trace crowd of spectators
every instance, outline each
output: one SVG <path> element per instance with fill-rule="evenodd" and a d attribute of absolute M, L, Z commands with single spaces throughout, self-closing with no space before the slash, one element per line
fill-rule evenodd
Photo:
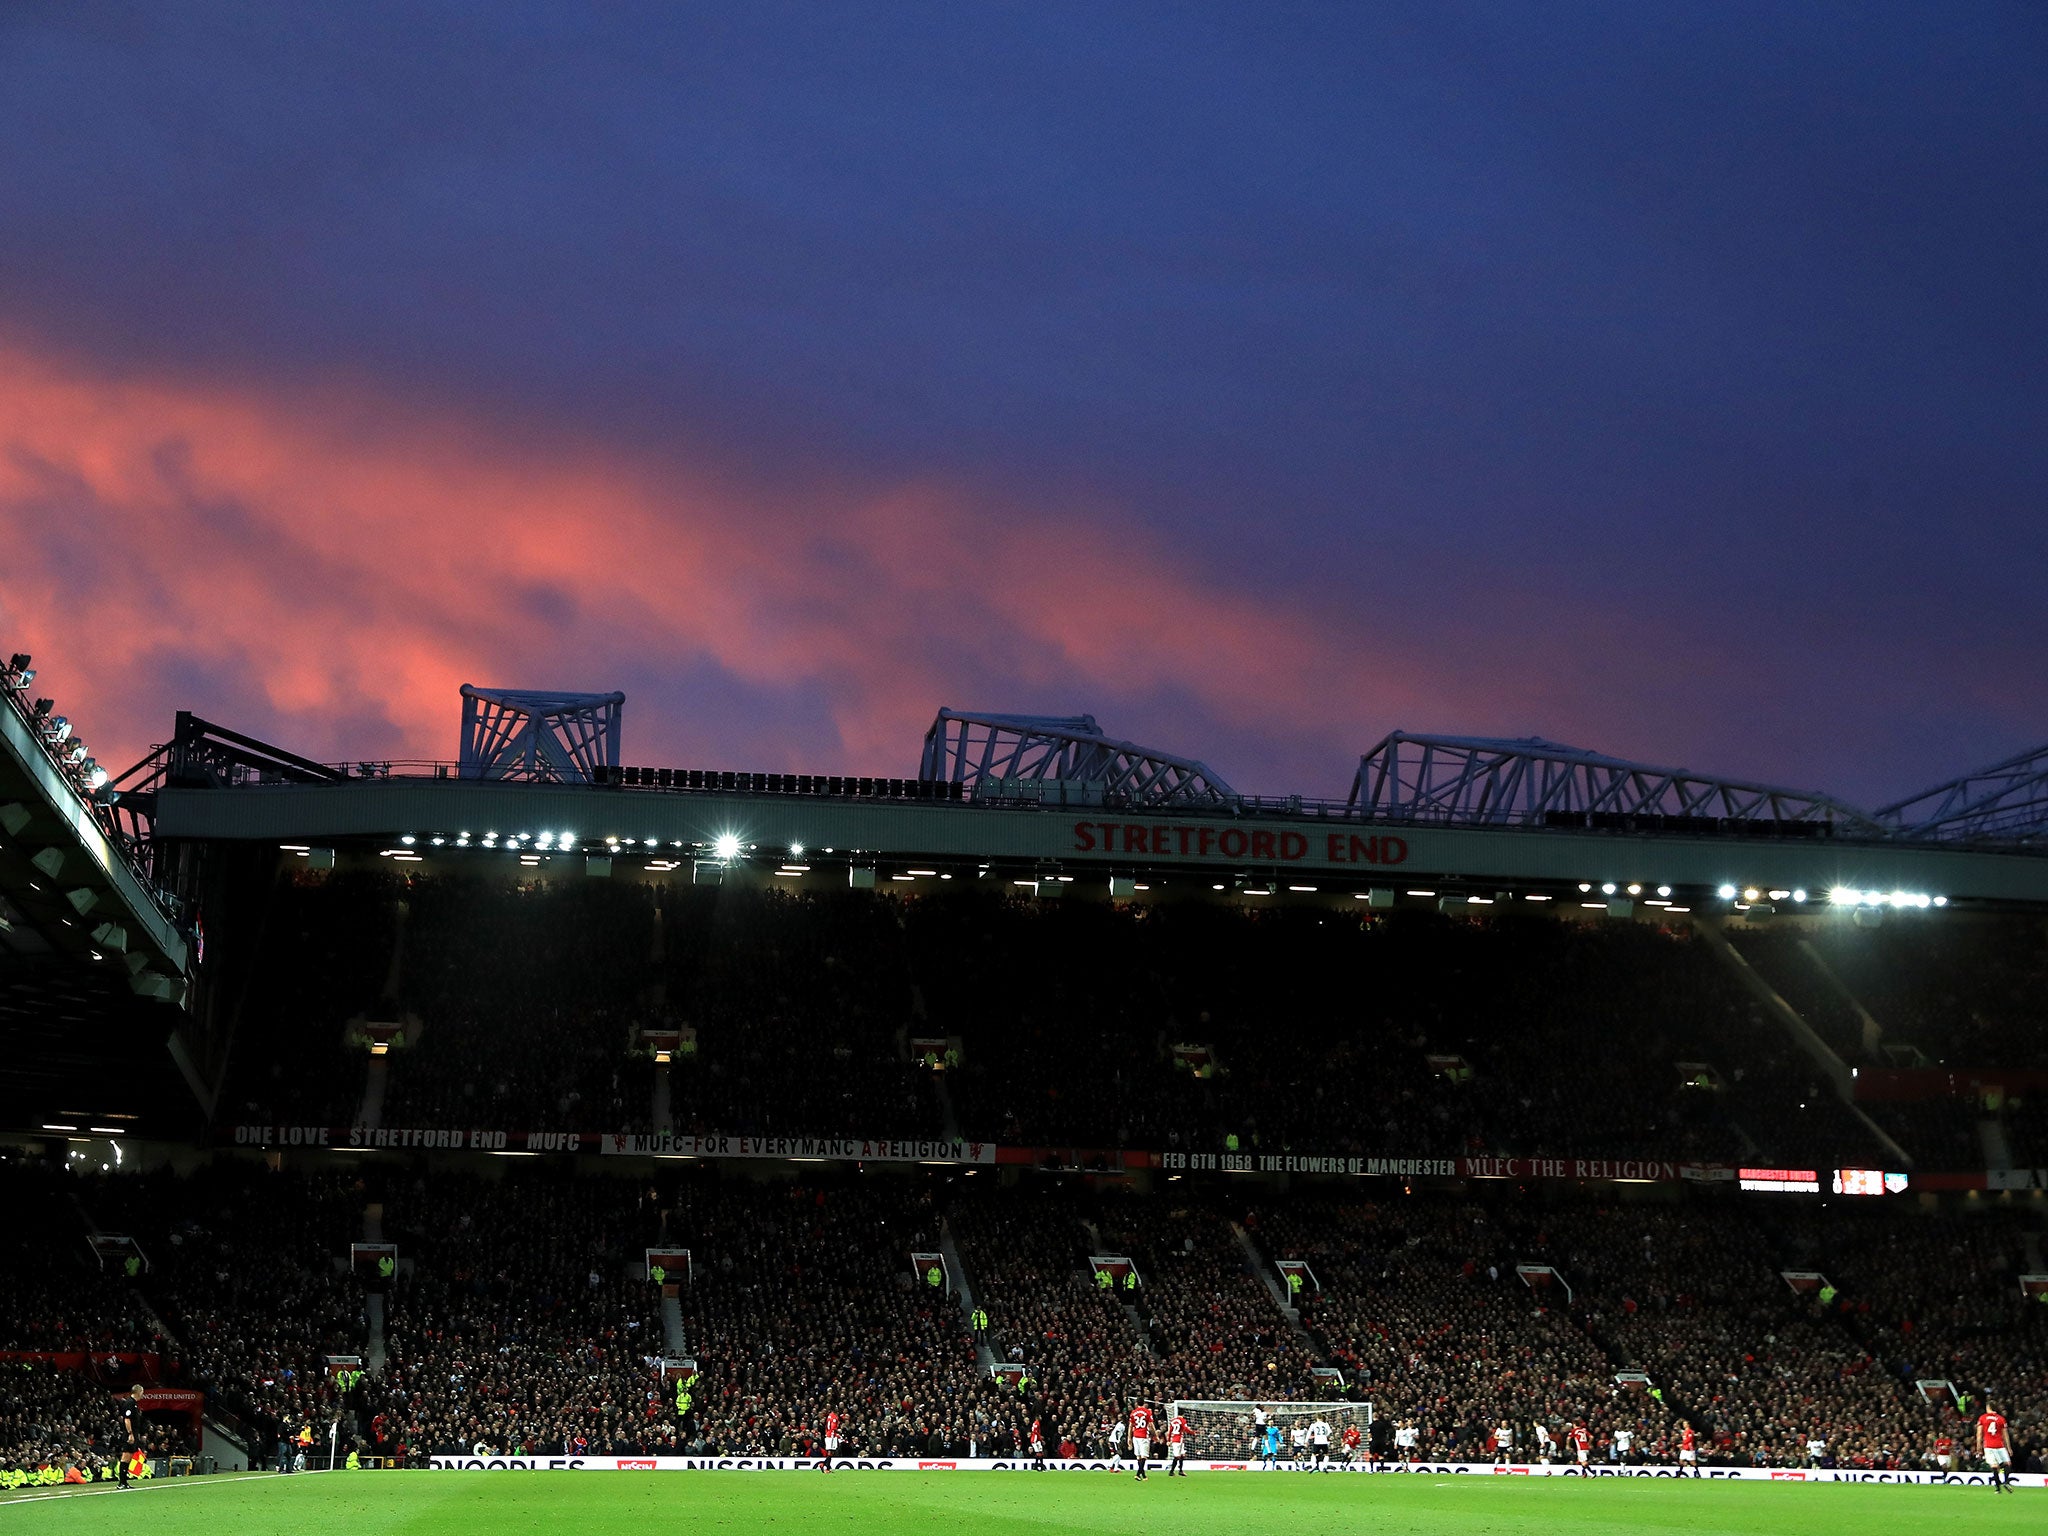
<path fill-rule="evenodd" d="M 360 1039 L 351 1040 L 351 1021 L 389 1015 L 405 884 L 385 870 L 313 872 L 300 860 L 288 859 L 261 914 L 251 917 L 246 987 L 232 1047 L 223 1101 L 244 1124 L 352 1125 L 363 1099 L 367 1056 Z"/>
<path fill-rule="evenodd" d="M 1875 929 L 1832 920 L 1815 926 L 1810 939 L 1816 951 L 1873 1018 L 1882 1033 L 1881 1052 L 1909 1048 L 1927 1061 L 1958 1068 L 2048 1068 L 2048 1033 L 2038 1027 L 2038 1000 L 2048 986 L 2048 933 L 2036 916 L 2011 914 L 1924 913 L 1910 910 L 1891 914 Z"/>
<path fill-rule="evenodd" d="M 675 1418 L 662 1400 L 659 1361 L 664 1352 L 658 1295 L 644 1275 L 644 1249 L 660 1237 L 658 1206 L 631 1181 L 561 1176 L 544 1169 L 530 1177 L 492 1180 L 464 1173 L 406 1179 L 384 1203 L 384 1229 L 404 1257 L 387 1297 L 386 1368 L 370 1393 L 368 1441 L 377 1455 L 467 1454 L 480 1444 L 499 1454 L 670 1451 L 677 1447 Z"/>
<path fill-rule="evenodd" d="M 1098 1452 L 1104 1428 L 1121 1419 L 1126 1401 L 1152 1387 L 1158 1368 L 1119 1276 L 1098 1270 L 1088 1262 L 1095 1248 L 1083 1212 L 1093 1208 L 1068 1191 L 963 1187 L 949 1205 L 947 1225 L 973 1281 L 975 1302 L 987 1318 L 984 1340 L 998 1362 L 1021 1369 L 1021 1384 L 998 1404 L 1007 1408 L 989 1421 L 999 1444 L 1006 1429 L 1011 1443 L 1028 1445 L 1029 1419 L 1039 1417 L 1049 1444 L 1067 1443 Z"/>
<path fill-rule="evenodd" d="M 47 1467 L 61 1474 L 76 1467 L 80 1481 L 98 1481 L 110 1474 L 116 1456 L 130 1450 L 122 1425 L 120 1396 L 88 1370 L 73 1369 L 38 1360 L 0 1360 L 0 1472 L 35 1473 Z M 137 1446 L 148 1459 L 191 1453 L 193 1446 L 190 1430 L 138 1415 L 142 1428 Z"/>
<path fill-rule="evenodd" d="M 1561 1448 L 1566 1429 L 1579 1424 L 1605 1444 L 1625 1428 L 1643 1453 L 1661 1446 L 1671 1430 L 1668 1405 L 1616 1382 L 1614 1365 L 1573 1305 L 1572 1280 L 1550 1268 L 1522 1277 L 1517 1264 L 1543 1265 L 1540 1243 L 1515 1206 L 1498 1202 L 1310 1198 L 1262 1205 L 1247 1213 L 1246 1224 L 1269 1260 L 1302 1260 L 1315 1278 L 1299 1294 L 1304 1322 L 1384 1423 L 1413 1425 L 1421 1456 L 1471 1458 L 1485 1454 L 1495 1426 L 1508 1422 L 1525 1459 L 1533 1459 L 1539 1423 Z"/>
<path fill-rule="evenodd" d="M 405 1040 L 391 1052 L 381 1119 L 388 1126 L 606 1132 L 648 1129 L 652 1102 L 651 1060 L 631 1054 L 638 1027 L 656 1016 L 655 889 L 629 880 L 588 879 L 510 882 L 458 877 L 420 878 L 406 890 L 400 971 Z"/>
<path fill-rule="evenodd" d="M 0 1335 L 20 1350 L 153 1349 L 167 1384 L 196 1386 L 266 1439 L 337 1418 L 369 1454 L 816 1454 L 830 1412 L 851 1455 L 1024 1455 L 1035 1420 L 1051 1453 L 1101 1454 L 1132 1403 L 1369 1401 L 1382 1432 L 1412 1423 L 1420 1457 L 1483 1457 L 1496 1424 L 1510 1423 L 1524 1459 L 1583 1424 L 1600 1458 L 1668 1459 L 1687 1420 L 1707 1462 L 1784 1466 L 1807 1462 L 1874 1468 L 1925 1467 L 1937 1436 L 1969 1446 L 1969 1421 L 1987 1400 L 2007 1413 L 2024 1459 L 2048 1444 L 2048 1308 L 2021 1284 L 2040 1261 L 2040 1222 L 2022 1208 L 1922 1210 L 1899 1200 L 1760 1203 L 1725 1191 L 1540 1199 L 1505 1182 L 1462 1197 L 1323 1186 L 1249 1197 L 1183 1180 L 1142 1193 L 1071 1175 L 836 1170 L 812 1181 L 699 1163 L 637 1179 L 585 1164 L 508 1164 L 486 1176 L 419 1161 L 306 1173 L 231 1157 L 184 1174 L 70 1176 L 9 1167 L 6 1187 L 38 1226 L 10 1231 Z M 0 1389 L 0 1455 L 100 1454 L 107 1381 L 43 1367 Z M 326 1356 L 367 1354 L 369 1327 L 362 1285 L 340 1261 L 369 1209 L 404 1257 L 386 1292 L 385 1368 L 351 1395 L 331 1382 Z M 86 1221 L 133 1236 L 150 1262 L 133 1276 L 71 1268 L 52 1235 L 67 1212 L 81 1252 Z M 649 1247 L 690 1250 L 673 1272 L 675 1330 L 644 1264 Z M 911 1258 L 950 1244 L 962 1264 L 935 1288 Z M 1279 1260 L 1310 1267 L 1293 1316 L 1277 1297 Z M 68 1282 L 69 1296 L 26 1282 L 37 1259 Z"/>
<path fill-rule="evenodd" d="M 1903 1222 L 1890 1212 L 1839 1201 L 1782 1216 L 1768 1224 L 1777 1246 L 1791 1264 L 1825 1273 L 1835 1295 L 1824 1309 L 1882 1365 L 1912 1419 L 1926 1428 L 1946 1419 L 1953 1400 L 1937 1388 L 1922 1392 L 1917 1382 L 1948 1382 L 1973 1397 L 2001 1404 L 2020 1443 L 2037 1447 L 2048 1443 L 2048 1304 L 2024 1289 L 2019 1276 L 2035 1271 L 2040 1253 L 2040 1222 L 2010 1210 L 1928 1213 Z"/>
<path fill-rule="evenodd" d="M 1136 1302 L 1154 1358 L 1139 1390 L 1146 1400 L 1255 1398 L 1289 1401 L 1325 1395 L 1310 1370 L 1320 1362 L 1305 1338 L 1290 1329 L 1254 1264 L 1225 1217 L 1206 1202 L 1168 1197 L 1103 1201 L 1096 1232 L 1105 1253 L 1129 1256 L 1141 1277 Z"/>
<path fill-rule="evenodd" d="M 1977 1116 L 2002 1109 L 2016 1156 L 2036 1156 L 2032 1101 L 1871 1104 L 1862 1117 L 1709 944 L 1678 920 L 1574 923 L 1519 907 L 1475 908 L 1467 916 L 1225 901 L 1146 904 L 1036 898 L 972 880 L 896 893 L 801 889 L 737 868 L 718 883 L 583 878 L 307 872 L 286 866 L 233 1053 L 229 1096 L 239 1119 L 346 1122 L 362 1099 L 367 1059 L 350 1023 L 374 1015 L 404 1022 L 381 1101 L 385 1126 L 929 1139 L 953 1124 L 968 1139 L 1066 1149 L 1246 1150 L 1389 1156 L 1550 1155 L 1836 1166 L 1897 1164 L 1880 1131 L 1922 1166 L 1969 1166 L 1984 1157 Z M 2048 1058 L 2023 1009 L 2048 975 L 2048 951 L 2037 929 L 1989 919 L 1915 923 L 1908 914 L 1868 930 L 1826 914 L 1820 923 L 1732 928 L 1735 947 L 1847 1062 L 1869 1065 L 1924 1046 L 1935 1060 L 2022 1067 Z M 911 1038 L 960 1039 L 940 1094 L 916 1067 Z M 683 1031 L 660 1095 L 645 1031 Z M 1884 1031 L 1874 1054 L 1852 992 Z"/>
<path fill-rule="evenodd" d="M 1810 1439 L 1825 1441 L 1830 1459 L 1842 1465 L 1922 1464 L 1923 1444 L 1897 1389 L 1870 1354 L 1820 1307 L 1814 1292 L 1798 1290 L 1780 1273 L 1787 1265 L 1741 1207 L 1700 1202 L 1676 1210 L 1642 1207 L 1564 1210 L 1549 1218 L 1547 1249 L 1579 1288 L 1619 1360 L 1644 1371 L 1696 1417 L 1695 1427 L 1716 1459 L 1779 1467 L 1802 1464 Z"/>
<path fill-rule="evenodd" d="M 166 1172 L 91 1179 L 80 1193 L 98 1226 L 135 1237 L 149 1265 L 133 1283 L 172 1332 L 164 1348 L 168 1380 L 203 1391 L 210 1402 L 270 1440 L 310 1422 L 326 1426 L 339 1402 L 325 1363 L 329 1355 L 361 1356 L 367 1336 L 362 1293 L 348 1272 L 349 1245 L 361 1236 L 366 1194 L 352 1170 L 278 1170 L 256 1162 L 226 1159 L 189 1174 Z"/>
<path fill-rule="evenodd" d="M 668 1004 L 697 1029 L 696 1049 L 671 1072 L 674 1127 L 683 1133 L 874 1138 L 933 1138 L 942 1131 L 938 1103 L 927 1079 L 912 1069 L 908 1042 L 915 1007 L 897 905 L 868 893 L 751 887 L 737 879 L 721 886 L 672 890 L 663 903 L 671 937 L 665 968 Z"/>
<path fill-rule="evenodd" d="M 150 1317 L 120 1273 L 109 1273 L 88 1245 L 86 1224 L 77 1202 L 79 1180 L 38 1160 L 18 1156 L 0 1160 L 0 1205 L 8 1214 L 0 1229 L 0 1352 L 155 1351 L 161 1342 Z"/>
<path fill-rule="evenodd" d="M 951 1089 L 966 1135 L 1023 1144 L 1427 1156 L 1528 1154 L 1759 1161 L 1836 1166 L 1881 1160 L 1880 1144 L 1797 1045 L 1690 929 L 1643 924 L 1577 924 L 1517 914 L 1472 918 L 1196 903 L 1148 907 L 1030 901 L 969 888 L 916 900 L 905 914 L 917 976 L 948 1011 L 940 1022 L 965 1039 L 966 1066 Z M 987 986 L 989 977 L 1029 977 L 1029 986 Z"/>

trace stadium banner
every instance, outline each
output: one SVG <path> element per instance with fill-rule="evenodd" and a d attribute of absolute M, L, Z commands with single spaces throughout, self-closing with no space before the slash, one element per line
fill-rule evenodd
<path fill-rule="evenodd" d="M 478 1128 L 332 1127 L 320 1126 L 236 1125 L 230 1138 L 234 1146 L 274 1150 L 297 1148 L 358 1151 L 373 1150 L 519 1150 L 535 1152 L 572 1152 L 595 1149 L 602 1137 L 596 1132 L 506 1130 Z"/>
<path fill-rule="evenodd" d="M 613 1133 L 602 1136 L 600 1150 L 607 1155 L 676 1156 L 734 1159 L 811 1159 L 841 1161 L 912 1162 L 991 1165 L 998 1161 L 995 1143 L 942 1140 L 894 1140 L 814 1137 L 690 1136 L 662 1133 Z"/>
<path fill-rule="evenodd" d="M 1522 1157 L 1477 1158 L 1338 1156 L 1296 1154 L 1167 1152 L 1156 1155 L 1154 1165 L 1172 1171 L 1328 1174 L 1364 1177 L 1597 1181 L 1657 1183 L 1692 1182 L 1704 1183 L 1733 1182 L 1736 1170 L 1721 1164 L 1659 1160 Z"/>
<path fill-rule="evenodd" d="M 494 1456 L 458 1455 L 429 1457 L 433 1469 L 456 1471 L 820 1471 L 823 1459 L 795 1457 L 584 1456 Z M 1695 1475 L 1672 1465 L 1518 1465 L 1503 1467 L 1487 1462 L 1358 1463 L 1325 1464 L 1334 1472 L 1364 1475 L 1436 1475 L 1676 1478 Z M 1990 1483 L 1985 1472 L 1959 1472 L 1702 1466 L 1699 1480 L 1818 1483 L 1937 1484 L 1983 1487 Z M 832 1458 L 833 1470 L 935 1472 L 1028 1472 L 1034 1470 L 1030 1457 L 986 1458 L 854 1458 Z M 1104 1472 L 1135 1465 L 1128 1457 L 1123 1460 L 1046 1458 L 1047 1471 Z M 1192 1472 L 1265 1472 L 1256 1461 L 1190 1460 L 1184 1464 Z M 2011 1477 L 2015 1486 L 2037 1488 L 2048 1485 L 2048 1474 L 2018 1472 Z M 1295 1469 L 1284 1466 L 1272 1470 L 1284 1476 Z"/>
<path fill-rule="evenodd" d="M 1207 1172 L 1535 1181 L 1739 1184 L 1772 1193 L 1819 1192 L 1818 1171 L 1741 1169 L 1726 1164 L 1655 1159 L 1524 1157 L 1404 1157 L 1275 1153 L 1230 1153 L 1009 1146 L 977 1141 L 542 1131 L 483 1128 L 354 1127 L 238 1125 L 220 1135 L 224 1145 L 263 1150 L 305 1149 L 354 1152 L 382 1150 L 503 1151 L 756 1160 L 1008 1165 L 1066 1169 L 1115 1176 L 1134 1171 Z M 1932 1191 L 2048 1189 L 2048 1168 L 1912 1174 L 1912 1187 Z"/>

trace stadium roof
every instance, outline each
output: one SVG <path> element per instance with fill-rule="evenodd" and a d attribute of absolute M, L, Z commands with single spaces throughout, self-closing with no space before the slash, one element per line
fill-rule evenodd
<path fill-rule="evenodd" d="M 2032 846 L 2048 841 L 2048 744 L 1937 785 L 1879 810 L 1878 815 L 1904 835 L 1912 838 L 1979 841 L 1996 840 Z"/>
<path fill-rule="evenodd" d="M 920 779 L 963 784 L 973 799 L 1005 798 L 1019 784 L 1093 785 L 1107 803 L 1137 806 L 1222 807 L 1241 798 L 1205 763 L 1106 736 L 1093 716 L 1055 717 L 967 712 L 942 707 L 925 737 Z"/>
<path fill-rule="evenodd" d="M 1536 738 L 1505 739 L 1414 734 L 1395 731 L 1362 756 L 1347 804 L 1362 814 L 1403 821 L 1559 825 L 1590 817 L 1676 818 L 1680 821 L 1771 825 L 1815 824 L 1862 835 L 1888 836 L 1893 828 L 1871 815 L 1819 791 L 1798 790 L 1636 762 Z"/>

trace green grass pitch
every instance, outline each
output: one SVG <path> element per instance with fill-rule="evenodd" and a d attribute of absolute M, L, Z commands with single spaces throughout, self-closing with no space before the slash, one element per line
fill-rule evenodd
<path fill-rule="evenodd" d="M 680 1532 L 692 1536 L 1060 1536 L 1067 1532 L 1127 1536 L 1411 1536 L 1604 1536 L 1667 1531 L 1691 1536 L 1875 1536 L 1968 1526 L 1972 1536 L 2040 1530 L 2048 1523 L 2048 1489 L 1998 1495 L 1984 1488 L 1457 1477 L 1199 1474 L 1175 1481 L 1094 1474 L 855 1472 L 426 1472 L 422 1471 L 179 1480 L 120 1492 L 55 1492 L 0 1501 L 0 1536 L 116 1531 L 158 1536 L 650 1536 Z"/>

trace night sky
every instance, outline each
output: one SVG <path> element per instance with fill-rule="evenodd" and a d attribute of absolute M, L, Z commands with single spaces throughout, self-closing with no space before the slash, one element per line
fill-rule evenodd
<path fill-rule="evenodd" d="M 780 4 L 65 4 L 0 6 L 0 644 L 35 652 L 48 691 L 110 767 L 138 758 L 182 707 L 323 759 L 454 757 L 461 683 L 626 691 L 625 760 L 746 769 L 909 774 L 937 706 L 1098 716 L 1111 732 L 1205 759 L 1242 791 L 1343 797 L 1359 753 L 1391 729 L 1527 735 L 1880 801 L 2048 738 L 2048 9 L 2027 3 L 1686 3 Z"/>

